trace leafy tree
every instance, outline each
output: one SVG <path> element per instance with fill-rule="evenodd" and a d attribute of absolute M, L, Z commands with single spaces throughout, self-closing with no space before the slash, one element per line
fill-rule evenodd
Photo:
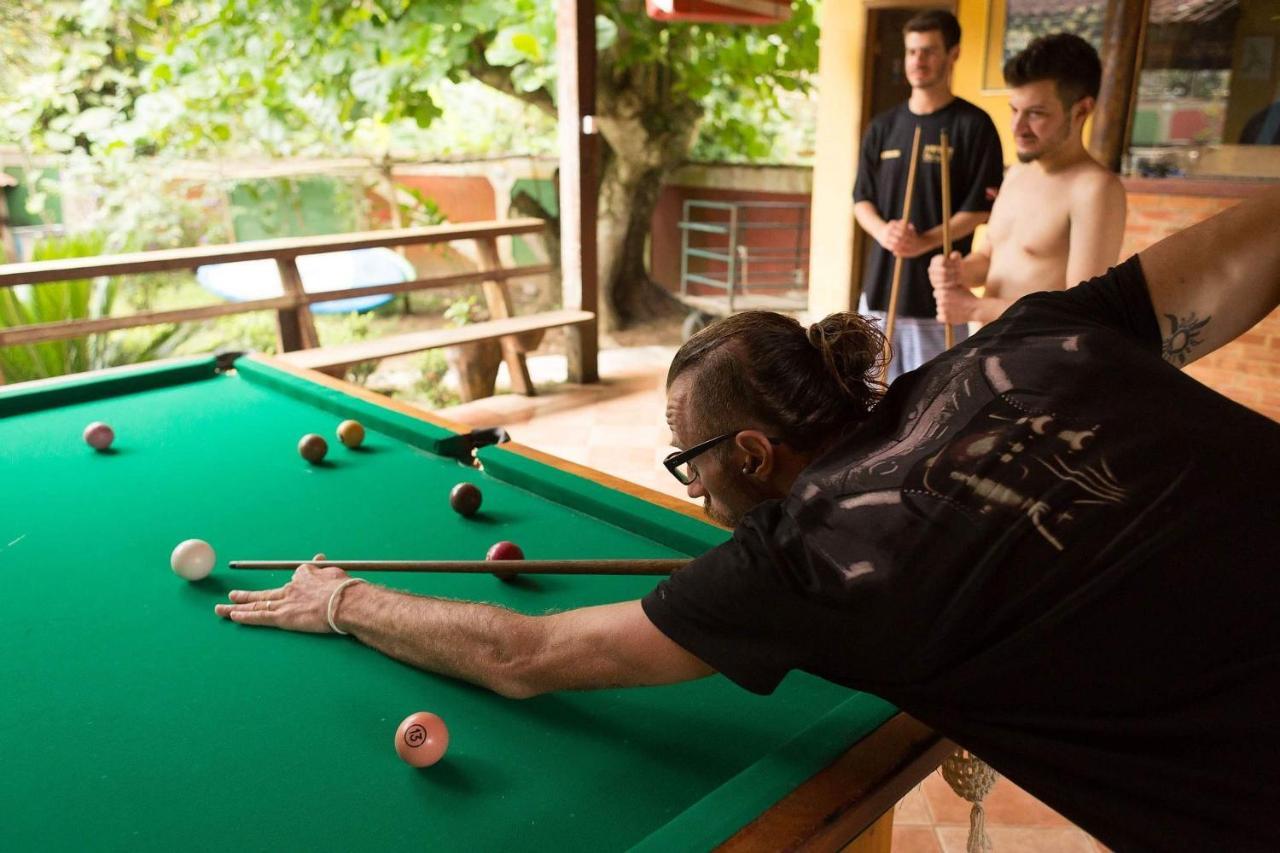
<path fill-rule="evenodd" d="M 360 151 L 377 129 L 410 122 L 428 128 L 441 114 L 441 92 L 469 78 L 520 100 L 549 117 L 555 114 L 555 4 L 541 0 L 197 0 L 177 4 L 168 0 L 53 0 L 41 11 L 63 54 L 40 61 L 11 98 L 0 97 L 0 122 L 16 139 L 35 140 L 52 149 L 172 151 L 224 157 L 247 152 L 281 155 L 329 155 Z M 790 22 L 770 28 L 658 23 L 645 16 L 643 0 L 597 0 L 597 115 L 605 147 L 600 187 L 598 234 L 606 326 L 623 325 L 661 311 L 668 299 L 647 277 L 644 260 L 649 224 L 663 179 L 698 146 L 747 160 L 767 157 L 773 146 L 768 128 L 786 120 L 778 96 L 807 90 L 818 57 L 814 0 L 796 0 Z"/>

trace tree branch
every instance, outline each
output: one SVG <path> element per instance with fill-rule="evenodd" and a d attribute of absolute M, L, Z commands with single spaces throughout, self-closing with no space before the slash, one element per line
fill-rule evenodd
<path fill-rule="evenodd" d="M 507 70 L 489 63 L 484 56 L 488 44 L 483 38 L 478 37 L 471 43 L 471 55 L 466 64 L 466 71 L 470 76 L 484 84 L 503 93 L 528 103 L 554 118 L 558 116 L 556 104 L 550 93 L 543 87 L 531 92 L 521 91 L 515 87 Z"/>

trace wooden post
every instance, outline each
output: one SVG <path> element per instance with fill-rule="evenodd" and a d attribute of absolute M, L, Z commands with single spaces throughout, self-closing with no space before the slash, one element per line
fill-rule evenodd
<path fill-rule="evenodd" d="M 1104 21 L 1102 51 L 1102 83 L 1094 114 L 1089 148 L 1092 155 L 1108 169 L 1118 172 L 1127 142 L 1127 134 L 1138 73 L 1142 60 L 1141 51 L 1148 7 L 1147 0 L 1109 0 Z"/>
<path fill-rule="evenodd" d="M 504 360 L 509 370 L 512 391 L 527 396 L 534 396 L 536 392 L 529 372 L 520 340 L 514 336 L 499 338 Z M 506 280 L 485 280 L 481 285 L 491 319 L 504 319 L 514 316 L 509 289 Z M 481 260 L 487 270 L 499 270 L 502 266 L 495 238 L 476 240 Z"/>
<path fill-rule="evenodd" d="M 596 52 L 594 0 L 557 0 L 558 67 L 558 138 L 560 150 L 559 189 L 563 308 L 599 313 L 599 295 L 596 235 L 598 177 L 598 140 L 594 125 Z M 598 321 L 567 328 L 569 380 L 578 383 L 598 382 Z"/>
<path fill-rule="evenodd" d="M 403 218 L 394 181 L 393 170 L 393 164 L 388 154 L 378 165 L 379 179 L 382 193 L 386 199 L 389 209 L 389 217 L 388 221 L 391 228 L 399 229 L 404 227 Z M 412 315 L 411 293 L 407 292 L 402 295 L 402 310 L 405 315 Z M 397 246 L 393 250 L 403 258 L 408 259 L 407 249 L 403 246 Z"/>
<path fill-rule="evenodd" d="M 304 303 L 298 302 L 295 307 L 278 309 L 277 315 L 279 347 L 282 352 L 289 352 L 301 349 L 315 348 L 319 345 L 318 338 L 310 308 Z M 276 260 L 284 295 L 301 297 L 305 293 L 297 266 L 295 256 L 276 257 Z"/>
<path fill-rule="evenodd" d="M 943 258 L 949 261 L 952 251 L 952 243 L 950 225 L 950 220 L 952 213 L 950 177 L 950 149 L 948 132 L 942 128 L 940 136 L 941 184 L 942 207 L 943 249 Z M 945 346 L 948 350 L 954 346 L 954 331 L 951 323 L 945 323 L 944 328 Z"/>

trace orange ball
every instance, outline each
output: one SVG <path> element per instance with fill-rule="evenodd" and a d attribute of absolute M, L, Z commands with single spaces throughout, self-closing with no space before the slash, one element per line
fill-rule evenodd
<path fill-rule="evenodd" d="M 352 420 L 346 420 L 341 422 L 337 429 L 337 435 L 342 444 L 349 448 L 353 449 L 359 447 L 363 442 L 365 438 L 365 429 L 358 421 Z"/>
<path fill-rule="evenodd" d="M 447 750 L 449 742 L 449 733 L 443 720 L 434 713 L 422 711 L 410 715 L 403 720 L 397 730 L 395 740 L 396 751 L 402 760 L 414 767 L 425 767 L 433 765 L 441 759 Z"/>

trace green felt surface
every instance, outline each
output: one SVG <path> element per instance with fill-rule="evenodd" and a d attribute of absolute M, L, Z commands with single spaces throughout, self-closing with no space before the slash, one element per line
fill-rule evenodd
<path fill-rule="evenodd" d="M 22 406 L 13 391 L 0 400 L 0 722 L 0 850 L 157 849 L 353 850 L 624 849 L 650 838 L 649 849 L 699 849 L 724 838 L 893 713 L 884 703 L 796 674 L 773 697 L 754 697 L 719 677 L 673 687 L 544 696 L 521 703 L 406 667 L 345 639 L 235 626 L 211 614 L 228 589 L 278 586 L 287 574 L 233 573 L 223 567 L 228 559 L 302 559 L 322 550 L 332 559 L 474 559 L 500 538 L 519 542 L 529 558 L 670 557 L 694 553 L 724 536 L 718 530 L 495 448 L 483 473 L 428 452 L 444 431 L 262 366 L 246 365 L 238 375 L 216 375 L 192 361 L 105 386 L 83 380 Z M 656 584 L 653 578 L 543 576 L 508 585 L 486 576 L 375 577 L 401 589 L 499 603 L 530 613 L 641 597 Z M 400 719 L 416 710 L 435 710 L 451 727 L 451 751 L 437 767 L 417 771 L 398 761 L 391 742 Z M 169 552 L 180 540 L 204 538 L 218 550 L 219 567 L 209 579 L 190 585 L 168 571 Z M 467 479 L 485 492 L 482 513 L 469 521 L 448 510 L 447 490 Z M 352 452 L 331 437 L 339 419 L 359 416 L 370 430 L 365 450 Z M 92 419 L 110 422 L 118 435 L 113 454 L 94 453 L 79 436 Z M 326 464 L 310 467 L 294 450 L 304 432 L 319 432 L 331 442 Z"/>

